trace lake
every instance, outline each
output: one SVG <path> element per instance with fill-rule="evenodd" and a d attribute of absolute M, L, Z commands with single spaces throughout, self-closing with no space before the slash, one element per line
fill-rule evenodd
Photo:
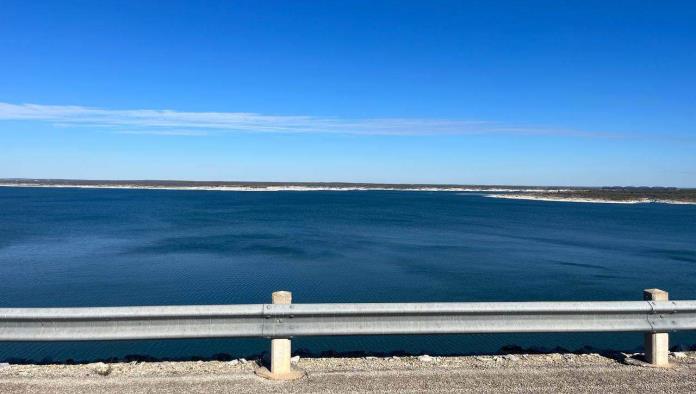
<path fill-rule="evenodd" d="M 644 288 L 656 287 L 669 291 L 671 299 L 696 299 L 696 205 L 637 204 L 598 204 L 494 199 L 476 193 L 375 191 L 249 192 L 111 189 L 11 188 L 0 188 L 0 307 L 107 306 L 266 303 L 276 289 L 293 291 L 293 302 L 388 302 L 640 300 Z M 603 334 L 523 334 L 299 338 L 292 341 L 294 349 L 305 355 L 337 352 L 459 354 L 495 352 L 507 345 L 538 349 L 595 347 L 600 349 L 639 350 L 643 335 L 636 333 Z M 34 343 L 0 343 L 0 360 L 86 360 L 140 356 L 179 359 L 195 357 L 249 356 L 267 351 L 270 341 L 259 339 Z M 672 334 L 672 344 L 696 345 L 696 333 Z"/>

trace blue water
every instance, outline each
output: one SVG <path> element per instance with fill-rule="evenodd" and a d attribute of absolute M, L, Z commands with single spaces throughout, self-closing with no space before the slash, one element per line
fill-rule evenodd
<path fill-rule="evenodd" d="M 348 192 L 243 192 L 0 188 L 0 307 L 32 307 L 268 303 L 273 290 L 292 290 L 294 302 L 536 301 L 541 300 L 640 300 L 643 288 L 656 287 L 668 290 L 672 299 L 696 299 L 696 206 L 652 204 L 625 205 L 570 203 L 492 199 L 473 193 L 370 191 Z M 575 349 L 585 346 L 636 351 L 641 345 L 640 333 L 601 334 L 467 335 L 298 338 L 292 344 L 303 352 L 424 352 L 429 354 L 494 352 L 507 345 Z M 0 343 L 0 360 L 78 360 L 145 355 L 160 358 L 212 357 L 221 354 L 243 356 L 261 353 L 269 348 L 267 339 L 200 340 L 39 343 Z M 696 332 L 672 335 L 672 343 L 696 344 Z"/>

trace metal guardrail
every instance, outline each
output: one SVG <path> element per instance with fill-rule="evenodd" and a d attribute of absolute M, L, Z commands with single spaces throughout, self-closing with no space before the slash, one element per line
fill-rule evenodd
<path fill-rule="evenodd" d="M 624 331 L 659 332 L 696 329 L 696 301 L 630 301 L 626 302 L 544 302 L 434 303 L 300 304 L 256 304 L 248 305 L 70 308 L 0 308 L 0 341 L 58 341 L 193 338 L 249 337 L 284 338 L 303 336 L 411 334 L 513 333 L 530 332 L 601 332 Z"/>
<path fill-rule="evenodd" d="M 667 292 L 657 289 L 648 289 L 644 291 L 644 301 L 560 302 L 425 303 L 291 304 L 291 293 L 282 291 L 273 293 L 273 304 L 72 308 L 0 308 L 0 341 L 63 341 L 251 337 L 272 338 L 271 371 L 259 372 L 262 376 L 274 379 L 289 379 L 303 376 L 290 365 L 291 346 L 289 337 L 304 336 L 416 334 L 517 333 L 542 332 L 645 332 L 646 360 L 656 366 L 668 366 L 668 331 L 696 330 L 696 300 L 682 301 L 669 301 Z"/>

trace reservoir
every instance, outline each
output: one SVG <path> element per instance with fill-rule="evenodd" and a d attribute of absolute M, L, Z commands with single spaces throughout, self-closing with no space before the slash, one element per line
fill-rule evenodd
<path fill-rule="evenodd" d="M 656 287 L 669 291 L 671 299 L 696 299 L 696 205 L 568 203 L 490 198 L 479 193 L 407 191 L 287 191 L 265 192 L 0 187 L 0 307 L 36 307 L 268 303 L 273 290 L 290 290 L 296 303 L 364 302 L 408 302 L 640 300 L 644 288 Z M 295 351 L 304 354 L 458 354 L 489 353 L 517 347 L 548 352 L 558 347 L 573 351 L 588 347 L 638 352 L 643 341 L 640 333 L 572 334 L 527 334 L 299 338 L 292 341 Z M 197 340 L 36 343 L 0 343 L 0 360 L 58 361 L 148 357 L 171 359 L 245 357 L 268 351 L 267 339 L 213 339 Z M 672 345 L 696 345 L 696 332 L 670 334 Z"/>

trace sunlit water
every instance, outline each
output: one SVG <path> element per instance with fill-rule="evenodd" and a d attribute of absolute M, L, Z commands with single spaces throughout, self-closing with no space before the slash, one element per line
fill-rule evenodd
<path fill-rule="evenodd" d="M 568 300 L 640 300 L 643 288 L 656 287 L 668 290 L 672 299 L 696 299 L 696 206 L 653 204 L 592 204 L 491 199 L 474 193 L 370 191 L 342 192 L 241 192 L 0 188 L 0 307 L 106 306 L 265 303 L 274 290 L 291 290 L 296 303 L 331 302 L 514 301 Z M 507 345 L 576 349 L 586 346 L 636 351 L 641 345 L 641 335 L 634 333 L 602 334 L 468 335 L 298 338 L 293 341 L 294 349 L 319 355 L 323 352 L 403 352 L 436 354 L 494 352 Z M 224 340 L 199 340 L 39 343 L 0 343 L 0 359 L 78 360 L 145 355 L 160 358 L 211 357 L 215 355 L 246 356 L 267 351 L 268 340 L 232 339 Z M 695 344 L 696 332 L 672 335 L 672 344 Z"/>

